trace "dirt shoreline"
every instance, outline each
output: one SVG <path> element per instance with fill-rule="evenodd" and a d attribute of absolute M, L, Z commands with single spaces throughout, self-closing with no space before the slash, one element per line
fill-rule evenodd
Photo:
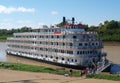
<path fill-rule="evenodd" d="M 84 77 L 80 78 L 82 77 L 66 77 L 63 75 L 57 75 L 48 73 L 44 73 L 30 72 L 19 71 L 4 69 L 0 69 L 0 83 L 119 83 L 120 81 L 102 80 L 104 79 L 85 79 Z"/>

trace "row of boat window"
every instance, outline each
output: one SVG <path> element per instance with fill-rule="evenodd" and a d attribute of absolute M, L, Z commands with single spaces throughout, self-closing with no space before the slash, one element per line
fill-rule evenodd
<path fill-rule="evenodd" d="M 36 48 L 28 46 L 21 46 L 23 47 L 17 46 L 10 46 L 9 44 L 9 47 L 17 48 L 26 49 L 35 50 L 40 51 L 53 52 L 60 53 L 73 54 L 73 51 L 75 54 L 75 51 L 69 50 L 62 50 L 58 49 L 46 48 L 42 48 L 36 47 Z M 85 54 L 96 54 L 100 53 L 96 50 L 87 50 L 83 51 L 76 51 L 77 56 L 78 55 Z"/>
<path fill-rule="evenodd" d="M 53 36 L 54 35 L 50 36 L 46 35 L 48 36 L 39 35 L 41 36 L 32 35 L 34 36 L 30 35 L 32 36 L 16 36 L 16 38 L 66 38 L 66 36 L 65 35 L 61 36 L 57 35 Z"/>
<path fill-rule="evenodd" d="M 22 54 L 27 54 L 31 56 L 31 55 L 37 57 L 47 58 L 59 60 L 58 59 L 60 60 L 61 58 L 62 61 L 65 60 L 73 62 L 77 62 L 77 59 L 73 59 L 61 57 L 57 57 L 50 55 L 37 54 L 36 54 L 29 52 L 16 51 L 15 52 Z M 12 51 L 12 50 L 11 49 L 11 51 Z"/>
<path fill-rule="evenodd" d="M 26 52 L 19 51 L 19 53 L 32 55 L 35 56 L 40 57 L 38 56 L 45 58 L 51 57 L 49 58 L 53 59 L 53 58 L 57 60 L 59 59 L 64 60 L 66 59 L 67 61 L 76 62 L 77 62 L 77 59 L 71 59 L 67 58 L 67 59 L 63 57 L 56 57 L 48 55 L 38 54 L 31 53 L 29 52 L 30 53 Z"/>
<path fill-rule="evenodd" d="M 51 45 L 64 46 L 73 46 L 73 43 L 67 43 L 63 42 L 42 42 L 38 41 L 40 42 L 34 41 L 19 41 L 15 40 L 14 42 L 17 43 L 30 44 L 35 44 L 40 45 L 38 44 L 43 45 Z M 94 42 L 90 43 L 85 42 L 83 43 L 74 43 L 75 44 L 78 46 L 100 46 L 98 42 Z M 9 41 L 12 42 L 13 43 L 13 41 Z"/>
<path fill-rule="evenodd" d="M 41 35 L 40 36 L 34 35 L 30 35 L 28 36 L 14 36 L 17 38 L 64 38 L 62 39 L 68 38 L 68 36 L 62 35 L 63 36 L 59 35 L 50 35 L 52 36 L 45 35 L 47 36 L 43 35 L 45 36 Z M 80 36 L 73 35 L 72 37 L 73 39 L 77 39 L 81 37 L 81 38 L 85 39 L 83 38 L 93 38 L 93 36 L 91 35 L 78 35 Z"/>

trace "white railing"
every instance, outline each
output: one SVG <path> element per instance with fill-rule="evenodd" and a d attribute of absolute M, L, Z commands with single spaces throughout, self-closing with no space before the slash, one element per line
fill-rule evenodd
<path fill-rule="evenodd" d="M 111 61 L 110 63 L 107 59 L 107 61 L 103 62 L 102 63 L 98 65 L 97 70 L 96 69 L 95 73 L 98 74 L 104 70 L 111 65 Z"/>
<path fill-rule="evenodd" d="M 53 32 L 25 32 L 21 33 L 14 33 L 14 35 L 50 35 L 55 33 Z M 97 32 L 86 32 L 84 31 L 82 32 L 70 31 L 63 32 L 65 31 L 61 32 L 62 33 L 58 35 L 65 34 L 97 34 Z"/>

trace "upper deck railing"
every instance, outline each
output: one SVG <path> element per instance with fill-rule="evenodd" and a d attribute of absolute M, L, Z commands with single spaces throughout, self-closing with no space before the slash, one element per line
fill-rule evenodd
<path fill-rule="evenodd" d="M 52 42 L 50 41 L 55 42 L 83 42 L 96 41 L 102 41 L 102 39 L 100 38 L 86 38 L 82 39 L 84 38 L 80 39 L 76 39 L 68 38 L 70 39 L 66 38 L 65 39 L 61 38 L 15 38 L 11 37 L 6 39 L 9 40 L 20 41 L 18 40 L 23 41 L 32 41 L 41 42 L 39 41 L 46 42 L 44 41 L 48 42 Z M 16 43 L 18 43 L 17 41 Z"/>
<path fill-rule="evenodd" d="M 30 35 L 67 35 L 72 34 L 70 35 L 75 34 L 97 34 L 97 32 L 87 32 L 85 31 L 81 32 L 77 32 L 73 31 L 75 32 L 71 31 L 64 31 L 56 34 L 55 32 L 30 32 L 18 33 L 14 33 L 15 37 L 16 35 L 21 36 L 25 35 L 23 36 L 27 35 L 25 36 Z"/>

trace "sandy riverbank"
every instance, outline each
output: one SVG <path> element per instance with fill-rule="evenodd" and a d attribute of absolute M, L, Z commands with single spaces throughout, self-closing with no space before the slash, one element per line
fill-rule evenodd
<path fill-rule="evenodd" d="M 0 69 L 0 83 L 119 83 L 120 81 L 102 80 L 104 79 L 87 79 L 79 77 L 66 77 L 61 75 L 57 75 L 46 73 L 38 73 L 30 72 L 16 71 L 4 69 Z"/>

